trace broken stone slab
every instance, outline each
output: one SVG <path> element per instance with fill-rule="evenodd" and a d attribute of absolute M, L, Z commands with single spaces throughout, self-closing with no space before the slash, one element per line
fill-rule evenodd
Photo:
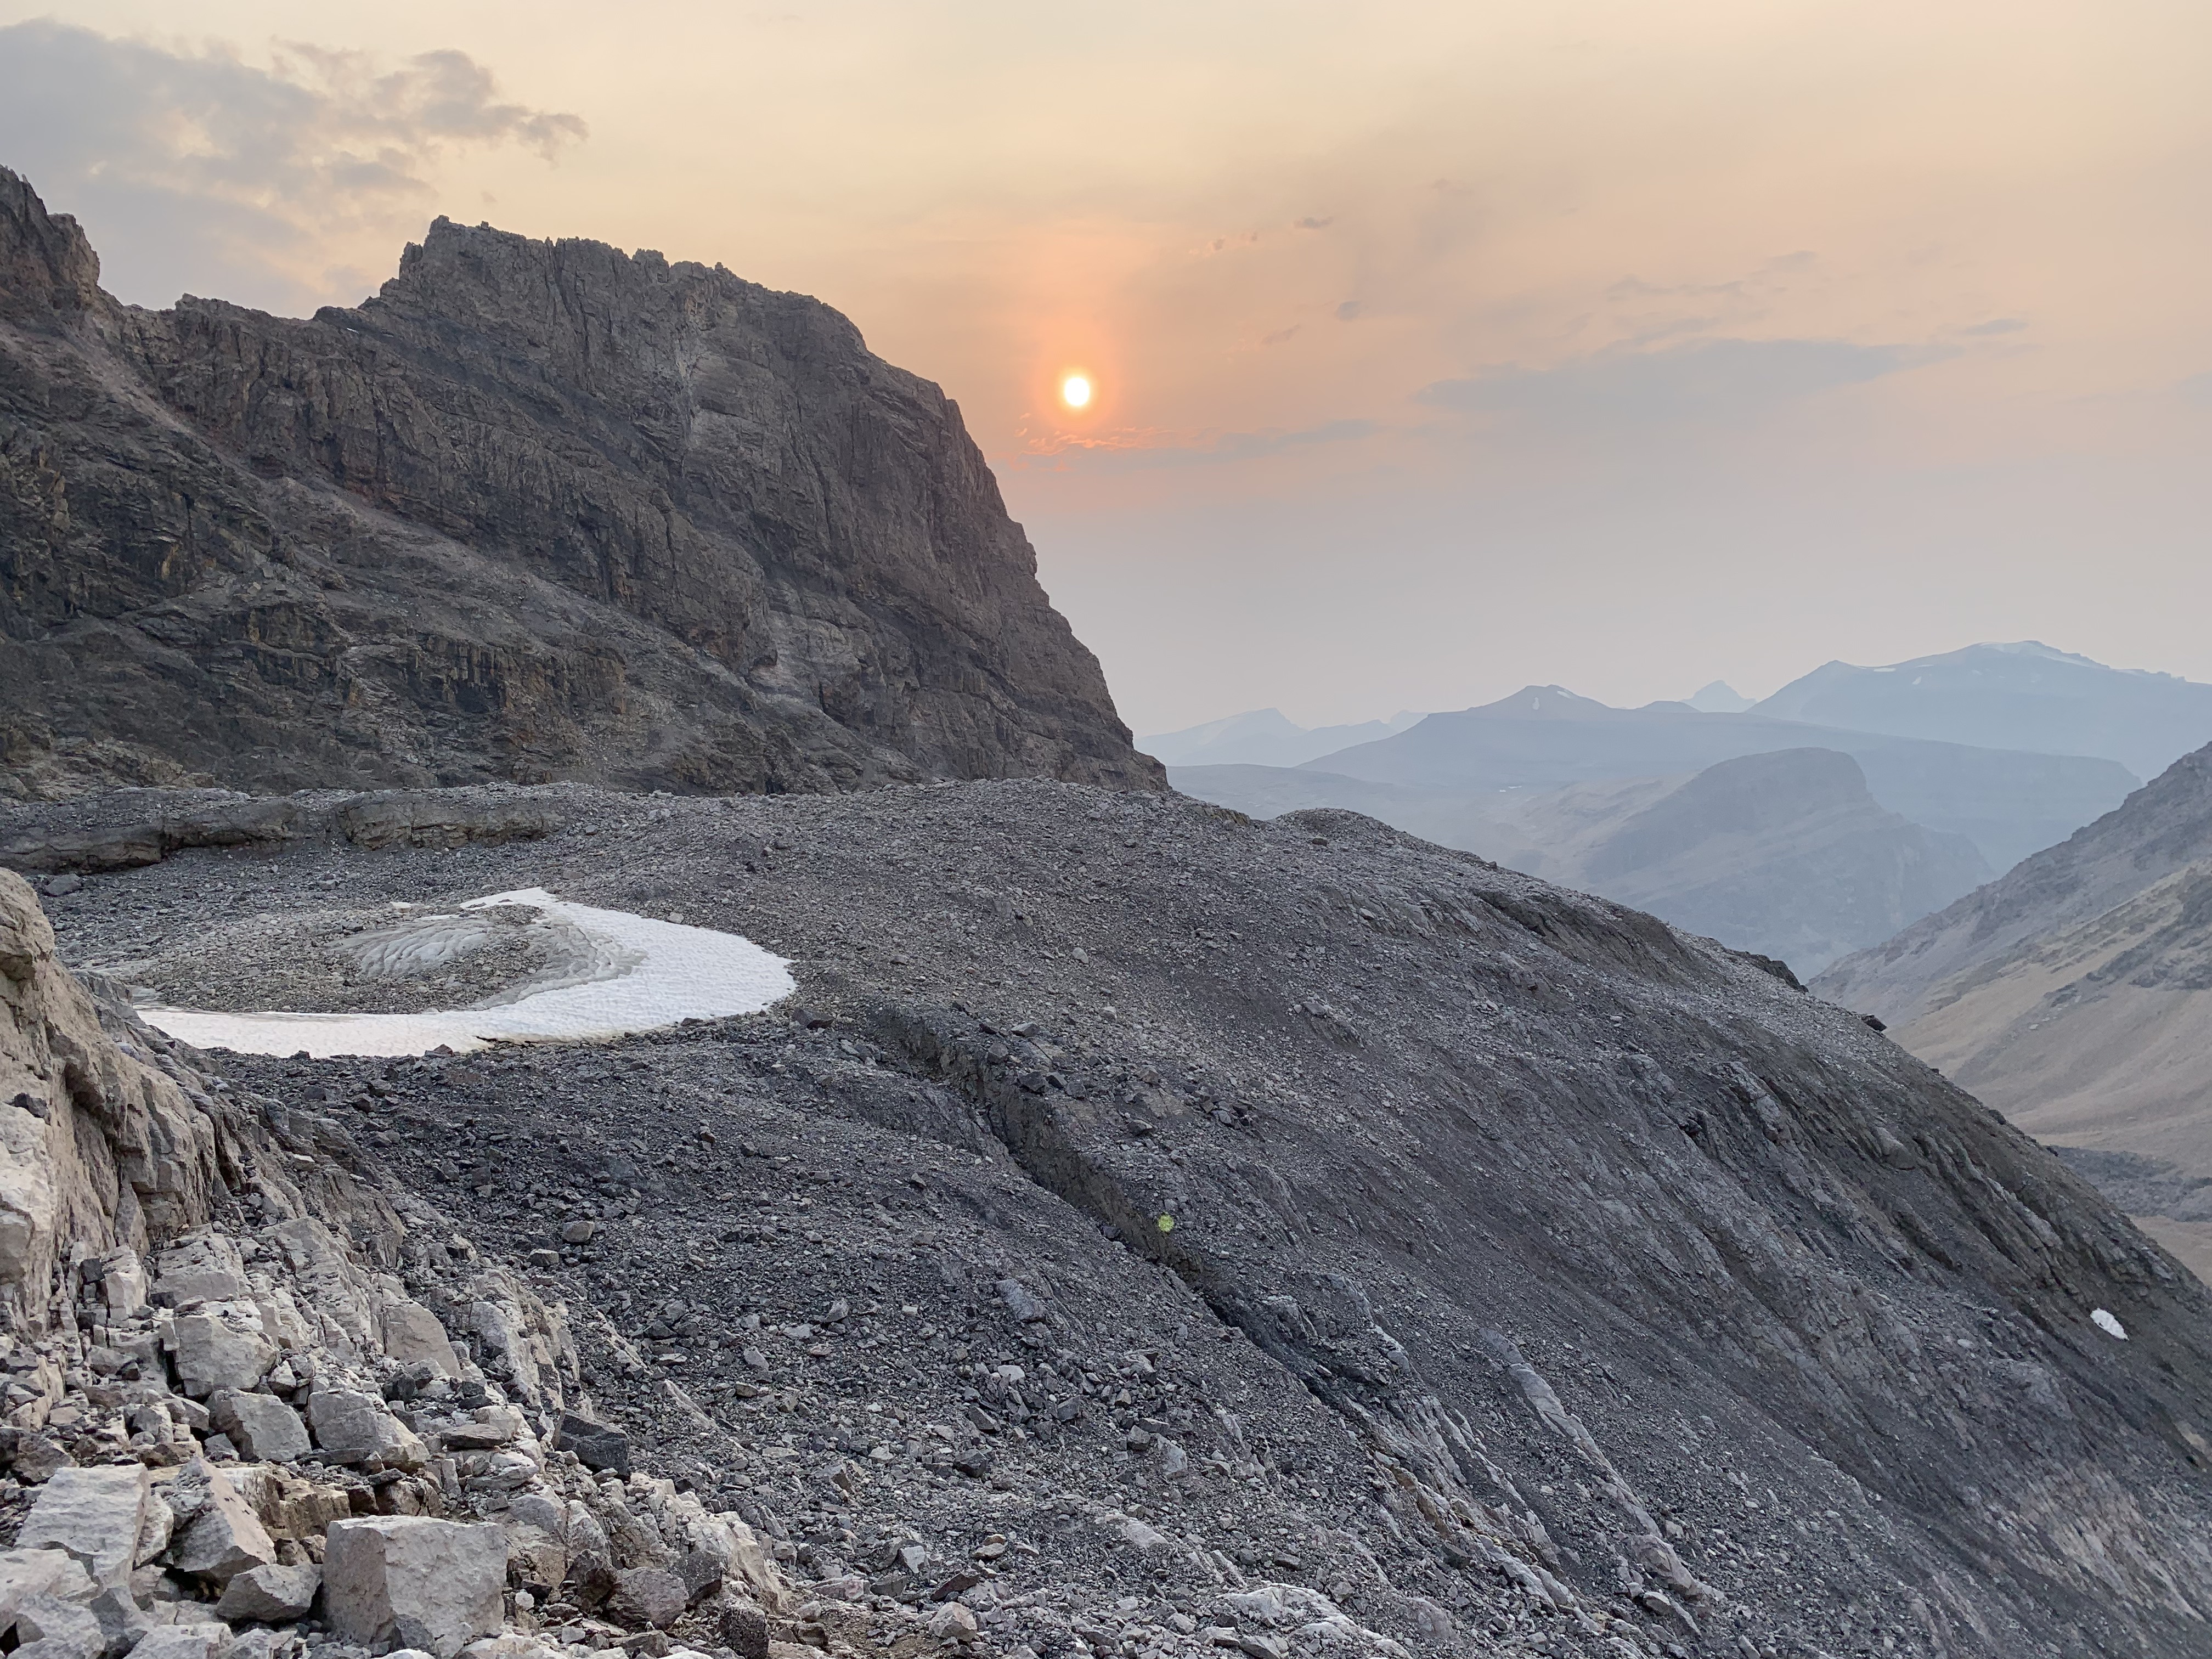
<path fill-rule="evenodd" d="M 272 1564 L 250 1569 L 230 1578 L 216 1604 L 216 1613 L 228 1620 L 274 1624 L 294 1621 L 307 1614 L 321 1587 L 322 1570 L 310 1564 L 294 1566 Z"/>
<path fill-rule="evenodd" d="M 40 1595 L 67 1601 L 89 1600 L 98 1589 L 82 1564 L 64 1550 L 17 1547 L 0 1552 L 0 1627 L 11 1621 L 18 1609 L 28 1600 Z"/>
<path fill-rule="evenodd" d="M 58 1470 L 70 1466 L 72 1460 L 65 1449 L 47 1436 L 18 1427 L 0 1430 L 0 1439 L 4 1439 L 7 1453 L 6 1468 L 25 1484 L 38 1485 L 50 1479 Z"/>
<path fill-rule="evenodd" d="M 307 1417 L 316 1446 L 331 1460 L 350 1462 L 377 1457 L 387 1464 L 419 1468 L 427 1453 L 422 1440 L 398 1421 L 380 1397 L 349 1389 L 318 1387 L 310 1397 Z"/>
<path fill-rule="evenodd" d="M 215 1659 L 225 1651 L 232 1640 L 228 1626 L 222 1622 L 195 1622 L 155 1626 L 149 1631 L 130 1651 L 129 1659 Z"/>
<path fill-rule="evenodd" d="M 149 1498 L 149 1471 L 142 1464 L 61 1468 L 48 1480 L 17 1536 L 19 1548 L 58 1548 L 80 1562 L 97 1585 L 125 1585 L 136 1560 Z"/>
<path fill-rule="evenodd" d="M 106 1637 L 97 1617 L 84 1605 L 49 1595 L 35 1595 L 26 1599 L 17 1610 L 9 1631 L 16 1644 L 15 1651 L 32 1653 L 33 1659 L 105 1659 Z"/>
<path fill-rule="evenodd" d="M 248 1297 L 250 1289 L 243 1261 L 236 1244 L 223 1234 L 209 1230 L 189 1235 L 160 1253 L 156 1261 L 155 1288 L 173 1298 L 173 1306 L 197 1299 L 212 1303 L 234 1301 Z"/>
<path fill-rule="evenodd" d="M 287 1462 L 306 1455 L 313 1446 L 306 1425 L 294 1408 L 271 1395 L 228 1389 L 216 1391 L 208 1401 L 212 1425 L 229 1438 L 241 1456 L 258 1462 Z"/>
<path fill-rule="evenodd" d="M 277 1358 L 277 1349 L 258 1328 L 258 1316 L 235 1324 L 215 1311 L 180 1316 L 174 1320 L 175 1364 L 180 1385 L 187 1395 L 204 1400 L 218 1389 L 252 1389 Z"/>
<path fill-rule="evenodd" d="M 100 1292 L 108 1313 L 114 1319 L 128 1319 L 147 1305 L 150 1282 L 144 1265 L 135 1251 L 122 1249 L 104 1258 L 101 1264 Z"/>
<path fill-rule="evenodd" d="M 506 1535 L 496 1523 L 468 1524 L 418 1516 L 380 1516 L 343 1520 L 331 1524 L 325 1539 L 324 1582 L 326 1617 L 343 1640 L 364 1645 L 398 1644 L 424 1649 L 438 1659 L 452 1659 L 468 1642 L 501 1629 L 507 1559 Z"/>
<path fill-rule="evenodd" d="M 596 1473 L 613 1473 L 626 1478 L 630 1471 L 630 1448 L 628 1437 L 618 1429 L 566 1412 L 560 1419 L 555 1439 L 555 1449 L 572 1452 L 586 1468 Z"/>
<path fill-rule="evenodd" d="M 276 1547 L 246 1497 L 225 1475 L 198 1459 L 187 1468 L 194 1485 L 204 1485 L 205 1497 L 171 1546 L 170 1562 L 176 1572 L 221 1584 L 241 1572 L 276 1560 Z"/>
<path fill-rule="evenodd" d="M 386 1355 L 404 1365 L 426 1364 L 436 1376 L 453 1378 L 462 1375 L 454 1348 L 442 1324 L 432 1310 L 413 1301 L 393 1301 L 378 1310 L 379 1334 Z"/>

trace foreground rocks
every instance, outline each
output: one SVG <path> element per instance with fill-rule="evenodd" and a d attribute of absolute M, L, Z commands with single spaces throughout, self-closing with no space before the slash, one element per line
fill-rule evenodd
<path fill-rule="evenodd" d="M 775 1013 L 601 1044 L 362 1062 L 198 1056 L 128 1031 L 265 1146 L 229 1199 L 239 1267 L 197 1235 L 151 1264 L 218 1293 L 240 1270 L 277 1358 L 260 1385 L 317 1432 L 315 1391 L 374 1397 L 422 1451 L 317 1446 L 254 1500 L 277 1552 L 372 1510 L 506 1528 L 512 1637 L 574 1644 L 925 1644 L 1055 1656 L 1350 1652 L 2190 1654 L 2203 1633 L 2207 1365 L 2204 1291 L 2052 1159 L 1861 1023 L 1706 943 L 1337 813 L 1255 825 L 1200 805 L 1036 784 L 685 804 L 545 791 L 558 827 L 538 842 L 374 852 L 337 837 L 181 854 L 52 898 L 70 951 L 131 984 L 258 982 L 258 910 L 315 907 L 341 922 L 540 882 L 582 900 L 735 927 L 798 958 L 800 996 Z M 304 1342 L 274 1291 L 300 1307 L 320 1311 Z"/>

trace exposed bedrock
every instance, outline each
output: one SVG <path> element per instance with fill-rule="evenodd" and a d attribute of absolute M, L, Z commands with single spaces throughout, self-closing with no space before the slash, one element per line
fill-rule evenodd
<path fill-rule="evenodd" d="M 1259 1635 L 1340 1620 L 1400 1644 L 1620 1656 L 1620 1648 L 2010 1656 L 2197 1652 L 2212 1603 L 2212 1328 L 2206 1290 L 2057 1160 L 1863 1023 L 1709 941 L 1339 812 L 1261 823 L 1189 801 L 1024 781 L 846 795 L 654 802 L 568 787 L 543 839 L 439 850 L 306 838 L 92 876 L 52 902 L 73 960 L 116 971 L 149 945 L 238 963 L 228 917 L 452 899 L 539 882 L 584 903 L 661 912 L 744 933 L 797 960 L 801 990 L 787 1009 L 605 1045 L 349 1063 L 221 1058 L 234 1087 L 266 1100 L 320 1094 L 293 1123 L 314 1159 L 435 1194 L 465 1232 L 580 1318 L 579 1378 L 652 1455 L 769 1505 L 834 1594 L 896 1595 L 894 1532 L 939 1562 L 1009 1538 L 1036 1542 L 1078 1601 L 1139 1593 Z M 981 1609 L 1001 1641 L 1052 1644 L 1043 1602 Z"/>
<path fill-rule="evenodd" d="M 115 784 L 216 783 L 264 791 L 579 777 L 641 788 L 823 791 L 919 778 L 1036 775 L 1129 787 L 1157 787 L 1159 769 L 1132 750 L 1097 665 L 1038 586 L 1035 558 L 954 406 L 937 387 L 873 357 L 850 322 L 826 307 L 705 267 L 584 241 L 544 242 L 439 220 L 374 300 L 301 322 L 190 297 L 159 313 L 118 305 L 97 288 L 98 261 L 73 220 L 48 213 L 25 180 L 0 168 L 0 785 L 28 799 Z"/>

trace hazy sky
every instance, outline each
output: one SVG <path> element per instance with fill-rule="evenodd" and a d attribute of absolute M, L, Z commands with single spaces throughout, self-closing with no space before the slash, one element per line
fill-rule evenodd
<path fill-rule="evenodd" d="M 1707 0 L 1445 3 L 649 3 L 82 0 L 62 10 L 1 3 L 0 156 L 86 223 L 123 298 L 161 305 L 189 290 L 293 312 L 364 296 L 434 213 L 703 259 L 836 304 L 884 356 L 938 380 L 957 399 L 1037 547 L 1046 586 L 1103 660 L 1127 718 L 1150 731 L 1272 703 L 1310 723 L 1485 702 L 1533 679 L 1620 702 L 1685 694 L 1715 676 L 1758 695 L 1829 657 L 1881 662 L 1980 640 L 2033 637 L 2125 665 L 2212 672 L 2212 11 L 2197 0 Z M 1079 417 L 1054 395 L 1079 367 L 1099 391 Z"/>

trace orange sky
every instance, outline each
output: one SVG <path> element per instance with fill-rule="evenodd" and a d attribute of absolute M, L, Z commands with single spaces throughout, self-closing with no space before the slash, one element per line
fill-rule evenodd
<path fill-rule="evenodd" d="M 84 3 L 63 19 L 91 37 L 0 37 L 0 155 L 87 221 L 125 297 L 162 304 L 184 288 L 288 310 L 362 296 L 434 212 L 700 258 L 838 305 L 882 352 L 957 397 L 1038 547 L 1046 583 L 1102 658 L 1132 723 L 1149 731 L 1268 703 L 1313 721 L 1480 702 L 1538 679 L 1621 702 L 1681 694 L 1718 675 L 1756 694 L 1831 656 L 1881 661 L 1985 638 L 2037 637 L 2110 660 L 2210 678 L 2212 424 L 2212 12 L 2181 0 L 1605 3 L 779 4 Z M 31 131 L 9 128 L 6 55 L 46 82 L 99 87 Z M 455 116 L 447 82 L 379 80 L 439 50 L 465 53 L 497 83 Z M 157 71 L 162 86 L 223 85 L 208 108 L 123 122 Z M 1091 372 L 1098 396 L 1079 419 L 1051 395 L 1070 367 Z M 0 3 L 0 25 L 61 14 Z"/>

